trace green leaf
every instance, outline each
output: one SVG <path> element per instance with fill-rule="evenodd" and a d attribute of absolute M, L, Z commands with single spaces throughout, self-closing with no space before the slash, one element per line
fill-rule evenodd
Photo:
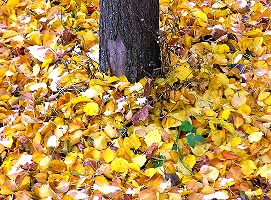
<path fill-rule="evenodd" d="M 191 139 L 187 140 L 188 145 L 193 148 L 195 147 L 195 141 L 193 140 L 189 140 Z"/>
<path fill-rule="evenodd" d="M 204 142 L 205 140 L 205 138 L 203 136 L 199 135 L 195 135 L 194 137 L 194 141 L 197 142 Z"/>
<path fill-rule="evenodd" d="M 160 155 L 156 161 L 155 160 L 153 164 L 155 168 L 161 167 L 163 164 L 165 160 L 165 157 L 162 155 Z"/>
<path fill-rule="evenodd" d="M 185 120 L 187 121 L 183 121 L 179 128 L 179 130 L 186 132 L 191 132 L 193 129 L 194 128 L 189 121 Z"/>
<path fill-rule="evenodd" d="M 176 150 L 174 151 L 178 150 L 178 145 L 176 144 L 174 144 L 172 148 L 172 150 Z"/>
<path fill-rule="evenodd" d="M 186 139 L 189 140 L 194 140 L 195 133 L 194 135 L 194 133 L 190 133 L 186 135 Z"/>
<path fill-rule="evenodd" d="M 84 176 L 84 175 L 79 173 L 75 171 L 70 171 L 70 174 L 74 176 Z"/>
<path fill-rule="evenodd" d="M 194 128 L 190 131 L 193 133 L 197 133 L 195 132 L 197 131 L 195 127 L 192 127 Z"/>

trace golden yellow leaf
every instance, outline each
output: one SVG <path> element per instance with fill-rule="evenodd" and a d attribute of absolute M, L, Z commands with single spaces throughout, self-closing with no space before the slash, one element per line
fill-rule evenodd
<path fill-rule="evenodd" d="M 233 148 L 242 143 L 242 139 L 239 137 L 235 137 L 231 139 L 230 142 L 232 148 Z"/>
<path fill-rule="evenodd" d="M 12 30 L 7 30 L 7 32 L 6 30 L 2 36 L 3 39 L 5 39 L 16 36 L 17 35 L 19 35 L 19 32 Z M 12 2 L 12 0 L 9 0 L 9 2 Z"/>
<path fill-rule="evenodd" d="M 145 175 L 149 177 L 149 178 L 153 177 L 154 173 L 155 175 L 157 171 L 155 168 L 149 168 L 145 170 Z"/>
<path fill-rule="evenodd" d="M 104 131 L 108 137 L 113 138 L 117 136 L 118 135 L 118 131 L 109 124 L 108 123 L 104 129 Z"/>
<path fill-rule="evenodd" d="M 257 175 L 261 175 L 260 176 L 269 180 L 271 179 L 271 164 L 265 164 L 264 166 L 260 167 L 259 168 L 257 171 Z"/>
<path fill-rule="evenodd" d="M 0 194 L 3 195 L 10 195 L 15 193 L 11 190 L 10 189 L 7 185 L 2 185 L 0 190 Z"/>
<path fill-rule="evenodd" d="M 228 45 L 226 44 L 222 44 L 220 45 L 216 45 L 214 48 L 214 53 L 217 54 L 224 54 L 230 52 L 230 49 Z"/>
<path fill-rule="evenodd" d="M 262 137 L 264 134 L 261 132 L 255 132 L 251 134 L 248 136 L 248 138 L 250 142 L 251 143 L 260 141 Z"/>
<path fill-rule="evenodd" d="M 40 169 L 41 172 L 47 170 L 48 166 L 49 167 L 51 159 L 51 157 L 47 156 L 45 157 L 42 159 L 41 159 L 39 163 Z"/>
<path fill-rule="evenodd" d="M 228 119 L 230 114 L 231 114 L 231 111 L 228 109 L 226 109 L 222 111 L 221 116 L 222 119 L 227 120 Z"/>
<path fill-rule="evenodd" d="M 190 155 L 190 154 L 186 156 L 185 156 L 182 161 L 188 168 L 192 169 L 194 166 L 196 162 L 196 157 L 194 155 Z"/>
<path fill-rule="evenodd" d="M 244 175 L 247 176 L 251 175 L 257 168 L 255 163 L 251 160 L 244 160 L 246 161 L 242 162 L 241 166 L 241 170 Z"/>
<path fill-rule="evenodd" d="M 205 146 L 201 143 L 196 143 L 194 148 L 191 149 L 191 150 L 195 156 L 202 156 L 207 150 L 206 151 Z"/>
<path fill-rule="evenodd" d="M 68 104 L 69 105 L 76 105 L 77 103 L 84 102 L 91 102 L 92 100 L 90 98 L 82 96 L 79 96 L 71 100 Z"/>
<path fill-rule="evenodd" d="M 38 189 L 39 193 L 39 197 L 43 199 L 45 199 L 49 197 L 55 197 L 56 195 L 54 191 L 53 191 L 49 185 L 50 184 L 45 184 L 43 185 Z"/>
<path fill-rule="evenodd" d="M 52 160 L 50 164 L 50 170 L 53 172 L 57 173 L 61 173 L 65 171 L 66 169 L 66 165 L 63 161 L 59 160 Z"/>
<path fill-rule="evenodd" d="M 269 107 L 271 104 L 271 95 L 270 95 L 265 99 L 263 100 L 264 104 L 268 105 Z"/>
<path fill-rule="evenodd" d="M 217 179 L 219 175 L 219 171 L 214 167 L 206 165 L 203 165 L 200 169 L 200 171 L 203 177 L 208 180 L 208 181 L 213 182 Z"/>
<path fill-rule="evenodd" d="M 261 101 L 262 101 L 267 98 L 270 94 L 270 92 L 261 92 L 258 96 L 258 100 Z"/>
<path fill-rule="evenodd" d="M 251 109 L 250 106 L 246 105 L 248 104 L 244 104 L 240 106 L 237 111 L 238 113 L 243 114 L 249 115 L 251 113 Z"/>
<path fill-rule="evenodd" d="M 71 152 L 67 154 L 65 158 L 64 162 L 67 166 L 68 167 L 69 167 L 75 163 L 77 158 L 77 154 L 73 152 Z"/>
<path fill-rule="evenodd" d="M 111 169 L 117 172 L 126 172 L 124 171 L 128 170 L 128 161 L 122 158 L 115 158 L 112 162 L 110 166 Z"/>
<path fill-rule="evenodd" d="M 153 130 L 155 131 L 150 131 L 144 138 L 145 143 L 146 141 L 147 147 L 149 147 L 155 142 L 159 144 L 161 141 L 161 135 L 159 131 L 160 130 Z"/>
<path fill-rule="evenodd" d="M 97 103 L 93 102 L 88 102 L 90 103 L 87 103 L 84 107 L 83 111 L 88 115 L 92 116 L 100 114 L 99 113 L 99 105 Z"/>
<path fill-rule="evenodd" d="M 108 147 L 102 154 L 102 156 L 106 163 L 107 162 L 108 163 L 112 161 L 115 157 L 115 152 L 114 151 L 109 148 L 111 147 Z"/>
<path fill-rule="evenodd" d="M 48 58 L 44 60 L 41 66 L 41 68 L 47 68 L 53 61 L 53 59 L 52 58 Z"/>
<path fill-rule="evenodd" d="M 95 184 L 99 185 L 100 186 L 108 186 L 109 184 L 108 180 L 103 176 L 99 175 L 97 176 L 95 176 Z"/>
<path fill-rule="evenodd" d="M 140 166 L 138 164 L 134 163 L 128 163 L 127 166 L 131 169 L 135 170 L 136 171 L 140 171 Z"/>
<path fill-rule="evenodd" d="M 132 134 L 131 133 L 130 137 L 129 137 L 134 149 L 138 149 L 141 145 L 141 143 L 138 137 L 136 136 L 138 135 Z"/>
<path fill-rule="evenodd" d="M 213 117 L 217 114 L 212 110 L 205 110 L 204 112 L 207 117 Z"/>
<path fill-rule="evenodd" d="M 171 128 L 173 124 L 174 124 L 176 120 L 174 118 L 170 117 L 165 117 L 162 121 L 162 126 L 166 129 L 167 129 Z"/>
<path fill-rule="evenodd" d="M 242 117 L 236 116 L 234 120 L 234 125 L 237 129 L 238 128 L 244 124 L 244 121 Z"/>
<path fill-rule="evenodd" d="M 146 156 L 145 154 L 139 154 L 137 155 L 131 159 L 132 162 L 137 164 L 138 166 L 142 167 L 145 163 L 147 161 Z"/>
<path fill-rule="evenodd" d="M 192 78 L 193 76 L 192 71 L 188 65 L 181 65 L 181 66 L 174 68 L 174 77 L 179 78 L 177 79 L 181 79 L 179 80 L 182 81 L 188 78 Z"/>
<path fill-rule="evenodd" d="M 105 136 L 103 135 L 100 136 L 94 139 L 93 144 L 94 147 L 99 150 L 106 149 L 107 145 L 107 141 Z"/>
<path fill-rule="evenodd" d="M 201 11 L 197 11 L 193 14 L 195 14 L 195 16 L 201 19 L 205 22 L 208 22 L 208 18 L 206 14 L 203 12 Z"/>

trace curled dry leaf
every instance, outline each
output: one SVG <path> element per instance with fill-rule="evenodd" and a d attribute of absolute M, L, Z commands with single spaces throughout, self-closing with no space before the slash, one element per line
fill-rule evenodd
<path fill-rule="evenodd" d="M 132 119 L 132 123 L 135 125 L 138 125 L 139 121 L 143 121 L 147 119 L 149 114 L 149 110 L 154 108 L 148 104 L 144 106 L 139 110 L 135 113 L 131 119 Z"/>

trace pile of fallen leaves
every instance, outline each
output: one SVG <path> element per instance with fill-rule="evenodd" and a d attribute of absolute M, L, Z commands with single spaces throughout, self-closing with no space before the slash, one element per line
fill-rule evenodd
<path fill-rule="evenodd" d="M 262 1 L 180 1 L 161 0 L 161 36 L 160 41 L 166 77 L 153 79 L 143 79 L 136 83 L 130 83 L 125 76 L 113 77 L 104 75 L 98 70 L 97 55 L 99 13 L 97 0 L 82 1 L 78 0 L 49 1 L 41 0 L 9 0 L 1 2 L 0 17 L 0 196 L 3 199 L 142 199 L 154 200 L 159 199 L 268 199 L 271 195 L 271 150 L 270 146 L 271 134 L 270 128 L 271 124 L 271 35 L 270 22 L 271 14 L 270 3 Z"/>

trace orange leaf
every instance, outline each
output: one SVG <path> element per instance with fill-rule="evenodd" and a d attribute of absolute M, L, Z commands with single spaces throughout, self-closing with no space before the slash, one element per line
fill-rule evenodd
<path fill-rule="evenodd" d="M 238 156 L 234 154 L 228 153 L 225 151 L 223 151 L 222 154 L 223 158 L 230 160 L 233 159 L 238 159 L 239 157 Z"/>

